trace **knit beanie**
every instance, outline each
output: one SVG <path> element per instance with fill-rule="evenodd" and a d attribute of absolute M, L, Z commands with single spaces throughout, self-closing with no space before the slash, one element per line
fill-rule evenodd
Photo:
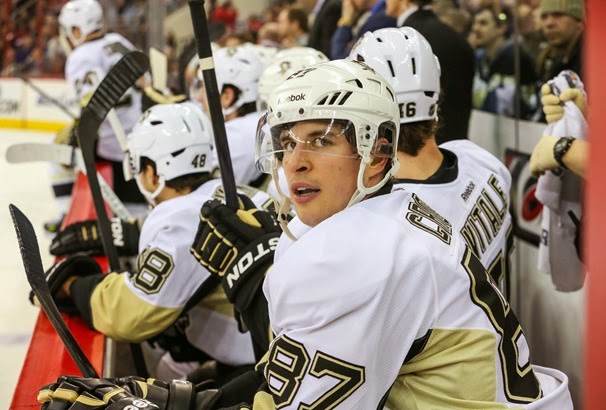
<path fill-rule="evenodd" d="M 569 15 L 577 20 L 584 21 L 585 15 L 584 0 L 541 0 L 540 7 L 540 11 L 541 15 L 548 13 L 561 13 Z"/>

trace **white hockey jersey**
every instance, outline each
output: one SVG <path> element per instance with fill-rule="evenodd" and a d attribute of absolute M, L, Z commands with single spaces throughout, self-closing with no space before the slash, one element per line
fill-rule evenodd
<path fill-rule="evenodd" d="M 234 175 L 235 180 L 237 184 L 249 184 L 253 181 L 257 180 L 262 174 L 256 167 L 255 162 L 255 135 L 258 121 L 263 113 L 259 112 L 254 112 L 241 117 L 236 118 L 226 122 L 225 125 Z M 213 150 L 214 163 L 218 170 L 219 165 L 216 148 Z"/>
<path fill-rule="evenodd" d="M 572 405 L 565 374 L 554 370 L 535 376 L 524 334 L 513 312 L 473 252 L 467 247 L 448 221 L 437 214 L 415 194 L 402 190 L 363 201 L 329 218 L 312 229 L 300 224 L 295 228 L 299 239 L 276 255 L 274 266 L 269 270 L 263 288 L 268 301 L 270 320 L 276 337 L 270 347 L 264 372 L 270 392 L 255 395 L 254 409 L 280 408 L 285 409 L 317 408 L 330 409 L 491 409 L 515 407 L 571 409 Z"/>
<path fill-rule="evenodd" d="M 75 88 L 77 97 L 79 101 L 94 90 L 107 74 L 111 68 L 126 54 L 135 49 L 129 41 L 119 34 L 115 33 L 109 33 L 100 38 L 83 43 L 74 49 L 67 58 L 65 66 L 65 77 Z M 128 134 L 141 115 L 141 93 L 130 87 L 115 108 L 117 114 L 125 133 Z M 96 153 L 102 158 L 113 161 L 122 161 L 124 155 L 107 119 L 101 125 L 99 132 L 99 140 Z"/>
<path fill-rule="evenodd" d="M 513 241 L 511 217 L 509 213 L 511 178 L 509 171 L 501 161 L 471 141 L 463 140 L 456 140 L 439 145 L 445 156 L 444 165 L 431 177 L 425 181 L 409 180 L 395 180 L 393 189 L 404 189 L 417 194 L 435 210 L 452 224 L 454 229 L 461 232 L 467 245 L 474 251 L 496 282 L 501 285 L 508 273 L 510 253 L 513 249 Z"/>
<path fill-rule="evenodd" d="M 90 301 L 94 328 L 116 340 L 131 341 L 142 341 L 154 336 L 169 327 L 180 315 L 186 304 L 201 284 L 210 278 L 210 273 L 198 263 L 189 250 L 196 234 L 201 205 L 211 198 L 224 196 L 221 181 L 215 179 L 204 184 L 192 193 L 165 201 L 155 207 L 145 221 L 141 231 L 136 272 L 124 274 L 111 273 L 93 291 Z M 234 366 L 255 363 L 250 335 L 239 332 L 237 323 L 233 316 L 233 308 L 219 284 L 216 290 L 187 312 L 189 326 L 184 330 L 189 342 L 218 361 Z M 255 194 L 247 193 L 258 206 L 263 207 L 271 199 L 263 192 L 255 190 Z"/>

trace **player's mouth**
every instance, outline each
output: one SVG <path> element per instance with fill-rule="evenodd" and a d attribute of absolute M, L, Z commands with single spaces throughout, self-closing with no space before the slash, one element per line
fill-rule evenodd
<path fill-rule="evenodd" d="M 291 194 L 291 198 L 294 202 L 299 204 L 308 202 L 315 198 L 319 193 L 320 189 L 308 184 L 302 183 L 293 183 L 290 188 Z"/>

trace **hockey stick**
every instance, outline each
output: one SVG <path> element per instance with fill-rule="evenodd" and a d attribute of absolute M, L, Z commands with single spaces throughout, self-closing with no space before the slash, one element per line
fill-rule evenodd
<path fill-rule="evenodd" d="M 95 156 L 95 143 L 94 138 L 104 118 L 122 96 L 149 68 L 149 60 L 144 54 L 138 51 L 133 51 L 123 56 L 111 69 L 98 86 L 82 113 L 76 132 L 77 137 L 80 145 L 95 209 L 97 215 L 101 238 L 110 269 L 115 272 L 120 270 L 120 265 L 117 250 L 113 243 L 110 224 L 101 193 L 99 183 L 96 177 Z M 142 351 L 140 345 L 134 343 L 130 343 L 131 352 L 138 375 L 142 377 L 148 376 Z"/>
<path fill-rule="evenodd" d="M 102 242 L 111 271 L 118 271 L 120 267 L 117 251 L 113 244 L 110 225 L 103 201 L 98 180 L 96 176 L 95 159 L 95 143 L 94 138 L 101 123 L 107 114 L 123 95 L 148 68 L 149 63 L 147 57 L 141 52 L 135 51 L 125 55 L 108 73 L 96 89 L 88 104 L 83 110 L 76 132 L 83 158 L 100 229 Z"/>
<path fill-rule="evenodd" d="M 66 106 L 54 98 L 50 97 L 49 95 L 40 88 L 34 84 L 28 79 L 22 76 L 18 77 L 29 86 L 40 95 L 51 102 L 69 116 L 76 121 L 77 116 L 70 111 Z"/>
<path fill-rule="evenodd" d="M 226 198 L 226 204 L 233 209 L 238 209 L 238 200 L 235 180 L 226 133 L 222 108 L 220 102 L 220 91 L 218 88 L 208 30 L 208 25 L 203 0 L 189 0 L 189 7 L 196 41 L 199 60 L 204 82 L 218 157 L 221 176 Z"/>
<path fill-rule="evenodd" d="M 98 374 L 86 356 L 77 343 L 62 317 L 53 299 L 45 277 L 35 231 L 31 223 L 25 215 L 16 206 L 10 204 L 9 209 L 17 236 L 20 251 L 27 279 L 43 310 L 46 314 L 49 320 L 63 342 L 68 352 L 84 377 L 99 378 Z"/>
<path fill-rule="evenodd" d="M 149 51 L 150 58 L 150 62 L 152 78 L 152 84 L 153 88 L 165 95 L 168 93 L 167 80 L 167 58 L 165 54 L 155 48 L 151 47 Z"/>
<path fill-rule="evenodd" d="M 30 143 L 21 143 L 9 146 L 5 156 L 8 163 L 24 163 L 38 161 L 52 162 L 66 166 L 74 166 L 86 174 L 86 170 L 80 149 L 68 145 L 58 144 Z M 103 177 L 97 172 L 97 176 L 103 198 L 109 205 L 113 213 L 117 215 L 120 219 L 130 221 L 134 219 L 126 207 L 107 183 Z"/>
<path fill-rule="evenodd" d="M 127 139 L 126 135 L 115 110 L 112 105 L 112 107 L 106 114 L 107 119 L 118 142 L 123 153 L 127 151 Z M 99 80 L 95 72 L 90 75 L 95 83 L 99 83 Z M 117 104 L 117 100 L 113 105 Z"/>

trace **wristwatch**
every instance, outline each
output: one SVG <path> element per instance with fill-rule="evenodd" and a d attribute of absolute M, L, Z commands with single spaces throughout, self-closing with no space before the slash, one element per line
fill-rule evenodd
<path fill-rule="evenodd" d="M 553 153 L 555 161 L 563 168 L 568 169 L 568 168 L 563 161 L 563 157 L 570 148 L 575 138 L 567 136 L 569 137 L 561 137 L 555 144 L 553 149 Z"/>

